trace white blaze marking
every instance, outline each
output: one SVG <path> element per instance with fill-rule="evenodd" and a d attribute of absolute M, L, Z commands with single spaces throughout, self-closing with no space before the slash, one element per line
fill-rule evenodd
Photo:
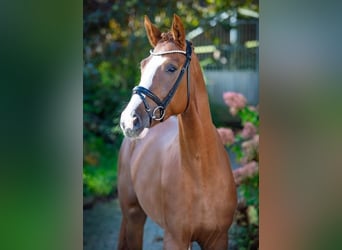
<path fill-rule="evenodd" d="M 144 73 L 141 77 L 140 86 L 142 86 L 148 89 L 151 87 L 153 78 L 155 74 L 157 69 L 163 64 L 166 59 L 166 57 L 158 56 L 152 56 L 152 57 L 145 67 L 144 72 Z"/>
<path fill-rule="evenodd" d="M 146 65 L 143 74 L 142 74 L 139 86 L 146 87 L 144 88 L 150 89 L 150 88 L 152 84 L 153 78 L 158 68 L 163 64 L 166 59 L 165 57 L 159 56 L 152 56 L 152 57 Z M 125 124 L 125 128 L 133 129 L 133 119 L 131 115 L 133 110 L 137 109 L 137 108 L 142 102 L 142 101 L 139 95 L 135 94 L 136 95 L 133 95 L 130 101 L 125 109 L 122 113 L 121 118 L 122 120 Z M 142 134 L 146 135 L 147 131 L 144 131 L 143 130 Z"/>

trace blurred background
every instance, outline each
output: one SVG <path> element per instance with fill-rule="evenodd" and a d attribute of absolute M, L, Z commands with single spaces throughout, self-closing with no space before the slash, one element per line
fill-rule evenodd
<path fill-rule="evenodd" d="M 258 48 L 259 44 L 259 0 L 235 1 L 213 1 L 209 0 L 193 1 L 145 1 L 83 0 L 83 118 L 84 126 L 83 135 L 84 141 L 83 156 L 84 244 L 85 249 L 105 249 L 104 245 L 99 247 L 98 242 L 107 240 L 95 238 L 104 220 L 115 223 L 114 212 L 116 208 L 117 158 L 119 149 L 123 136 L 118 126 L 120 114 L 131 95 L 131 90 L 140 80 L 139 62 L 147 56 L 151 47 L 146 36 L 143 21 L 144 15 L 148 15 L 161 31 L 169 30 L 174 12 L 181 17 L 187 33 L 187 39 L 192 41 L 204 72 L 211 108 L 213 121 L 217 127 L 228 127 L 236 133 L 243 129 L 245 120 L 241 115 L 232 116 L 223 98 L 223 93 L 230 91 L 240 93 L 247 99 L 247 106 L 257 107 L 259 102 Z M 238 192 L 247 197 L 242 208 L 245 212 L 238 218 L 240 227 L 235 230 L 236 239 L 234 249 L 258 249 L 258 175 Z M 108 230 L 107 234 L 102 231 L 101 235 L 107 235 L 112 239 L 105 246 L 116 245 L 114 227 L 107 225 L 100 230 Z M 226 146 L 233 159 L 237 154 L 242 158 L 242 148 Z M 237 169 L 240 165 L 238 159 L 234 160 L 233 167 Z M 247 211 L 251 203 L 254 209 Z M 236 140 L 242 145 L 237 135 Z"/>

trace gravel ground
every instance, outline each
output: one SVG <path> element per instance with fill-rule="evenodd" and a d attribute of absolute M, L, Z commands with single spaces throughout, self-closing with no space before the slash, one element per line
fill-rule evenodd
<path fill-rule="evenodd" d="M 121 213 L 118 200 L 116 199 L 110 201 L 98 202 L 90 209 L 84 210 L 84 241 L 83 239 L 84 250 L 113 250 L 117 248 L 121 219 Z M 162 242 L 163 232 L 161 228 L 149 219 L 145 222 L 144 239 L 144 249 L 155 250 L 162 249 Z"/>
<path fill-rule="evenodd" d="M 121 220 L 121 212 L 117 198 L 112 200 L 96 202 L 94 206 L 83 211 L 83 250 L 113 250 L 117 248 L 119 232 Z M 163 245 L 163 230 L 156 224 L 148 218 L 145 224 L 143 249 L 148 250 L 161 250 Z M 200 248 L 195 242 L 193 245 L 193 250 L 200 250 Z"/>

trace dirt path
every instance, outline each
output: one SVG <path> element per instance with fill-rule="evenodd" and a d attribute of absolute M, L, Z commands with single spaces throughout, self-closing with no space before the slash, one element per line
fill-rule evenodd
<path fill-rule="evenodd" d="M 119 200 L 115 199 L 109 201 L 97 202 L 92 208 L 84 210 L 83 225 L 83 242 L 84 250 L 113 250 L 117 248 L 118 237 L 121 220 L 121 213 L 118 201 Z M 163 232 L 160 227 L 149 219 L 148 219 L 145 225 L 144 238 L 144 250 L 161 250 L 163 241 Z M 193 245 L 193 250 L 200 250 L 200 248 L 195 242 Z"/>

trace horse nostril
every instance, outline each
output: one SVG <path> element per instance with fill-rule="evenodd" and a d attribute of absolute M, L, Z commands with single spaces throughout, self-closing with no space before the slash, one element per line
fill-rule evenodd
<path fill-rule="evenodd" d="M 133 126 L 134 128 L 138 128 L 140 125 L 140 118 L 136 115 L 134 113 L 133 118 Z"/>

